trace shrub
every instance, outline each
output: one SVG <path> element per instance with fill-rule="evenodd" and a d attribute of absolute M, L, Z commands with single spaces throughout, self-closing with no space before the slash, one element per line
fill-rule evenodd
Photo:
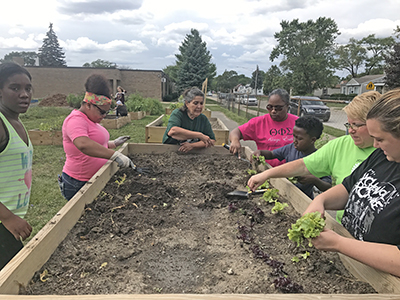
<path fill-rule="evenodd" d="M 175 92 L 168 95 L 165 95 L 162 100 L 166 102 L 172 102 L 177 101 L 178 97 L 179 97 L 179 93 L 177 92 Z"/>
<path fill-rule="evenodd" d="M 164 109 L 160 101 L 156 99 L 152 98 L 147 98 L 143 100 L 145 100 L 145 103 L 147 107 L 145 111 L 148 112 L 150 112 L 150 115 L 160 115 L 164 113 Z"/>
<path fill-rule="evenodd" d="M 146 109 L 146 105 L 145 100 L 139 93 L 135 93 L 130 95 L 129 96 L 126 100 L 125 104 L 127 108 L 128 112 L 144 111 L 148 111 Z"/>
<path fill-rule="evenodd" d="M 67 97 L 67 101 L 69 106 L 74 108 L 79 109 L 84 98 L 84 94 L 74 95 L 76 94 L 69 94 Z"/>
<path fill-rule="evenodd" d="M 183 106 L 184 104 L 183 102 L 179 102 L 177 103 L 171 103 L 169 107 L 172 111 L 177 108 L 179 108 Z"/>

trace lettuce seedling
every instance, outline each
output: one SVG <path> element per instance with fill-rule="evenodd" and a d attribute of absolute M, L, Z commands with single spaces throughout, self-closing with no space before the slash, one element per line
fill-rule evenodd
<path fill-rule="evenodd" d="M 276 214 L 282 211 L 286 207 L 288 207 L 288 204 L 286 203 L 282 203 L 276 200 L 275 203 L 274 207 L 271 210 L 272 214 Z"/>
<path fill-rule="evenodd" d="M 297 220 L 295 224 L 292 224 L 291 229 L 288 229 L 288 238 L 292 241 L 297 243 L 297 247 L 301 246 L 305 249 L 304 242 L 307 239 L 309 247 L 312 247 L 311 239 L 317 237 L 324 228 L 325 226 L 325 220 L 321 216 L 320 212 L 311 212 L 313 213 L 308 213 L 303 216 Z"/>
<path fill-rule="evenodd" d="M 250 175 L 254 175 L 257 174 L 257 171 L 252 169 L 247 169 L 247 173 Z"/>
<path fill-rule="evenodd" d="M 271 203 L 275 202 L 275 200 L 279 198 L 278 192 L 280 191 L 277 189 L 268 189 L 263 195 L 262 197 L 266 202 Z"/>

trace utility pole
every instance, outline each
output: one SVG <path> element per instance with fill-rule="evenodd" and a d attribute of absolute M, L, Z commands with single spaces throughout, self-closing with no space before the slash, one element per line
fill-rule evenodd
<path fill-rule="evenodd" d="M 257 92 L 258 80 L 258 76 L 259 68 L 257 64 L 255 79 L 255 96 L 257 100 Z M 258 115 L 259 117 L 260 103 L 262 101 L 258 101 L 257 117 Z"/>

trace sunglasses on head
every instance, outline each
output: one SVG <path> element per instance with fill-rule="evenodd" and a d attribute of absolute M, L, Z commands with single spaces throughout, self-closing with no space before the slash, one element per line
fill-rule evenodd
<path fill-rule="evenodd" d="M 107 115 L 109 112 L 110 111 L 106 111 L 102 109 L 98 106 L 94 104 L 91 104 L 94 106 L 98 109 L 101 115 Z"/>
<path fill-rule="evenodd" d="M 285 106 L 286 105 L 281 106 L 283 105 L 277 105 L 275 106 L 268 104 L 266 107 L 268 111 L 272 111 L 273 110 L 278 111 L 282 111 Z"/>

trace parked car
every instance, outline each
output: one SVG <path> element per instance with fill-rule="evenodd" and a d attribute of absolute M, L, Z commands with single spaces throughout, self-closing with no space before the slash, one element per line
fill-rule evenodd
<path fill-rule="evenodd" d="M 289 112 L 296 115 L 298 114 L 298 108 L 299 100 L 301 100 L 300 112 L 300 116 L 310 115 L 322 120 L 323 122 L 327 122 L 331 116 L 330 108 L 323 103 L 319 97 L 305 96 L 292 96 L 290 102 Z"/>
<path fill-rule="evenodd" d="M 241 104 L 247 105 L 247 101 L 248 102 L 248 106 L 256 106 L 258 105 L 258 101 L 256 97 L 253 95 L 249 95 L 248 97 L 246 96 L 242 96 L 241 100 Z"/>

